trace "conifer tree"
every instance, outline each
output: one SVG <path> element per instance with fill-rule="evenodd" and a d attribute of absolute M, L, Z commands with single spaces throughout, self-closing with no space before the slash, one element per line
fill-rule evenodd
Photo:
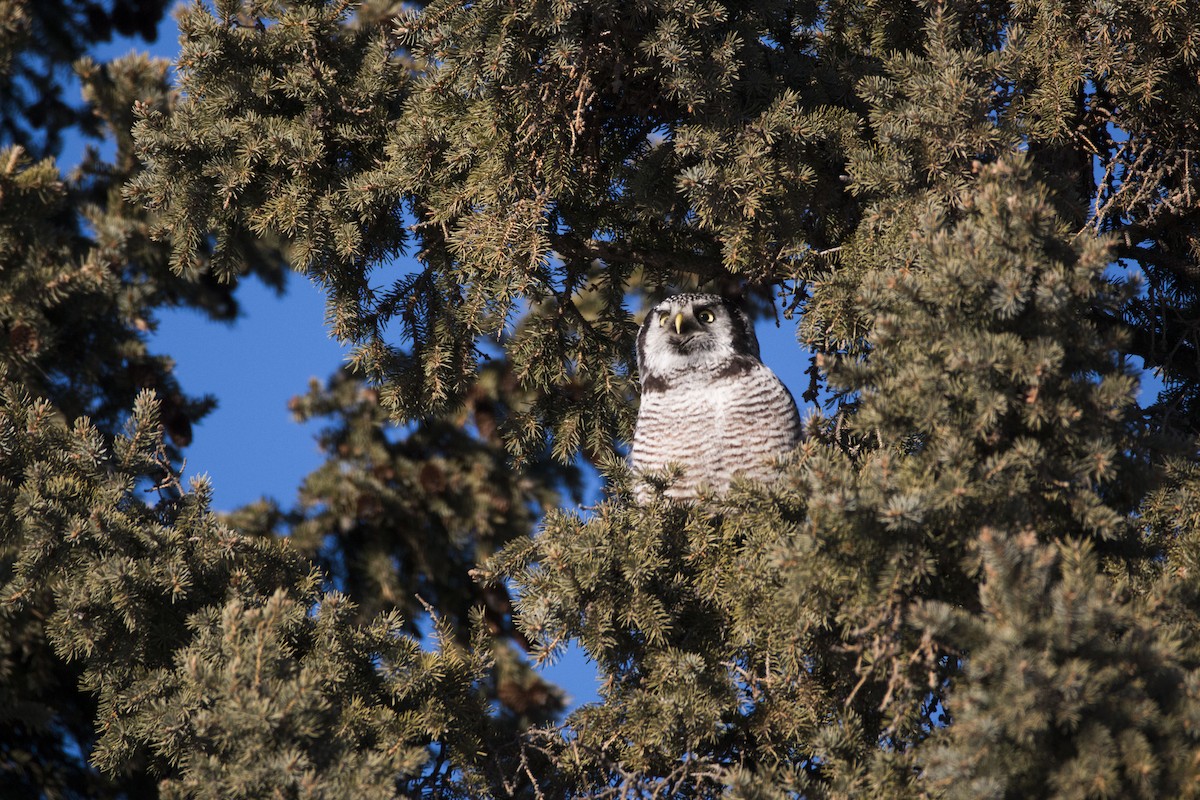
<path fill-rule="evenodd" d="M 416 574 L 387 581 L 359 613 L 355 603 L 319 597 L 310 583 L 280 572 L 248 594 L 237 594 L 237 571 L 200 593 L 189 614 L 213 613 L 223 593 L 261 627 L 291 631 L 272 635 L 270 648 L 292 647 L 305 613 L 330 608 L 320 649 L 337 640 L 356 652 L 355 675 L 377 663 L 430 680 L 413 690 L 412 698 L 466 702 L 464 714 L 478 711 L 477 683 L 508 710 L 493 733 L 471 724 L 439 724 L 403 750 L 387 739 L 385 757 L 367 755 L 362 746 L 412 729 L 413 710 L 400 708 L 396 682 L 381 673 L 373 690 L 356 678 L 329 685 L 334 696 L 305 697 L 308 710 L 280 719 L 281 728 L 208 720 L 206 740 L 229 751 L 204 761 L 205 745 L 186 737 L 167 747 L 161 728 L 192 725 L 189 708 L 143 718 L 117 747 L 104 737 L 112 725 L 95 710 L 96 694 L 111 705 L 113 692 L 88 675 L 76 646 L 52 641 L 42 621 L 62 606 L 61 584 L 19 575 L 28 556 L 45 553 L 11 506 L 4 533 L 5 634 L 3 695 L 7 699 L 0 764 L 5 789 L 28 796 L 150 796 L 157 791 L 255 797 L 264 786 L 369 787 L 392 793 L 400 786 L 446 788 L 448 741 L 430 742 L 441 733 L 511 737 L 511 727 L 548 719 L 562 704 L 559 692 L 532 674 L 506 641 L 514 636 L 505 592 L 480 592 L 469 577 L 476 545 L 488 548 L 531 529 L 531 502 L 552 503 L 561 471 L 506 480 L 497 468 L 505 463 L 503 448 L 454 434 L 455 422 L 433 422 L 406 451 L 426 481 L 449 464 L 450 503 L 433 490 L 429 527 L 404 556 L 421 555 Z M 5 151 L 2 275 L 8 286 L 6 371 L 12 386 L 4 408 L 19 414 L 40 398 L 39 414 L 69 421 L 87 413 L 97 428 L 88 435 L 95 450 L 119 431 L 139 390 L 149 388 L 159 394 L 155 415 L 169 436 L 156 460 L 136 459 L 120 475 L 125 502 L 170 520 L 168 530 L 188 538 L 231 543 L 233 534 L 205 518 L 206 499 L 182 500 L 170 464 L 190 441 L 191 423 L 212 407 L 212 398 L 188 399 L 172 377 L 170 359 L 148 354 L 144 334 L 154 326 L 154 309 L 166 305 L 194 305 L 216 319 L 233 319 L 238 313 L 233 276 L 211 266 L 210 245 L 203 241 L 186 269 L 168 270 L 167 249 L 147 238 L 154 218 L 124 201 L 123 185 L 138 168 L 129 136 L 135 107 L 170 113 L 177 98 L 166 87 L 166 64 L 136 57 L 103 66 L 83 58 L 74 68 L 84 82 L 85 115 L 101 119 L 118 146 L 115 163 L 105 164 L 94 154 L 65 182 L 52 160 L 30 163 L 28 140 Z M 249 705 L 273 714 L 236 682 L 245 647 L 265 647 L 259 634 L 216 649 L 217 659 L 199 664 L 213 644 L 177 624 L 161 641 L 160 662 L 186 657 L 226 693 L 226 709 Z M 363 691 L 376 694 L 368 706 L 394 721 L 347 744 L 348 757 L 329 750 L 294 763 L 286 753 L 276 762 L 259 762 L 268 748 L 292 746 L 275 736 L 305 718 L 305 731 L 321 731 L 349 705 L 339 725 L 358 726 Z M 220 247 L 237 247 L 244 269 L 281 288 L 278 240 L 234 232 Z M 413 639 L 418 590 L 446 609 L 432 627 L 447 644 L 447 659 L 419 658 Z M 354 591 L 364 563 L 378 573 L 379 552 L 368 532 L 330 556 L 352 568 L 325 578 Z M 460 651 L 471 643 L 472 593 L 491 602 L 485 626 L 502 637 L 494 646 L 464 660 Z M 281 652 L 272 689 L 299 699 L 313 678 L 293 679 L 298 657 Z M 157 512 L 125 481 L 165 479 Z M 73 576 L 121 575 L 129 566 L 92 559 Z M 276 532 L 250 509 L 234 518 L 250 536 Z M 187 594 L 191 565 L 173 566 L 171 605 Z M 4 452 L 18 494 L 30 466 Z M 482 427 L 487 407 L 503 404 L 500 389 L 480 398 L 476 423 Z M 74 117 L 63 117 L 58 128 L 41 127 L 47 150 Z M 479 488 L 488 489 L 474 511 L 453 506 Z M 326 472 L 335 472 L 361 453 L 338 450 Z M 381 432 L 369 412 L 356 436 L 369 438 Z M 126 623 L 123 636 L 135 640 L 145 635 L 146 627 Z M 329 514 L 306 525 L 318 542 Z M 181 519 L 171 509 L 181 501 L 200 510 Z M 37 440 L 37 458 L 56 458 L 48 442 Z M 377 531 L 381 522 L 367 515 L 357 531 Z M 422 454 L 418 447 L 449 437 L 449 444 Z M 207 690 L 186 689 L 191 673 L 175 686 L 202 697 Z M 290 600 L 271 600 L 273 587 L 291 594 Z M 321 408 L 336 415 L 339 394 Z M 454 559 L 447 570 L 436 555 L 441 550 Z M 148 619 L 156 613 L 151 599 L 141 613 Z M 293 541 L 305 548 L 303 524 Z M 112 663 L 113 670 L 147 668 Z M 468 760 L 483 747 L 469 746 Z M 17 61 L 31 56 L 17 47 Z M 79 481 L 63 477 L 74 492 Z M 504 487 L 494 495 L 490 480 Z M 449 679 L 454 689 L 436 688 Z"/>
<path fill-rule="evenodd" d="M 192 424 L 212 407 L 212 398 L 189 398 L 173 375 L 171 359 L 149 351 L 145 334 L 155 325 L 155 309 L 170 305 L 190 305 L 222 320 L 238 313 L 231 286 L 222 286 L 210 277 L 179 277 L 167 268 L 167 249 L 149 239 L 147 214 L 121 200 L 122 184 L 137 167 L 130 134 L 133 101 L 164 107 L 171 102 L 165 63 L 134 56 L 106 66 L 83 59 L 76 64 L 86 100 L 79 109 L 69 110 L 57 93 L 42 91 L 34 108 L 27 105 L 40 83 L 23 72 L 31 63 L 46 68 L 45 79 L 57 81 L 72 66 L 55 59 L 76 55 L 91 37 L 105 37 L 103 26 L 72 29 L 74 14 L 57 20 L 51 7 L 35 9 L 21 3 L 5 5 L 15 20 L 12 57 L 0 83 L 0 103 L 14 115 L 5 117 L 5 133 L 13 136 L 0 151 L 0 365 L 17 396 L 44 399 L 60 421 L 87 415 L 105 436 L 116 434 L 141 390 L 152 389 L 160 395 L 160 418 L 169 437 L 167 450 L 173 457 L 192 440 Z M 50 587 L 35 587 L 19 606 L 8 605 L 0 615 L 0 666 L 4 711 L 0 717 L 0 781 L 18 797 L 42 790 L 50 796 L 105 796 L 113 792 L 145 793 L 153 783 L 138 764 L 127 764 L 117 784 L 100 777 L 81 757 L 94 743 L 95 698 L 79 686 L 79 668 L 54 657 L 43 623 L 52 610 Z M 116 159 L 107 164 L 93 152 L 65 179 L 53 159 L 34 156 L 51 148 L 77 117 L 93 121 L 84 130 L 99 129 L 116 140 Z M 9 584 L 24 538 L 6 527 L 0 549 L 0 573 Z M 255 273 L 274 283 L 281 279 L 281 263 L 273 246 L 256 244 Z M 70 50 L 61 56 L 39 50 L 47 42 Z M 110 11 L 119 17 L 132 11 L 119 4 Z"/>
<path fill-rule="evenodd" d="M 120 411 L 69 428 L 65 421 L 93 407 L 12 356 L 2 416 L 5 621 L 46 609 L 37 680 L 69 662 L 100 701 L 92 761 L 114 778 L 152 763 L 168 796 L 317 795 L 527 797 L 1192 797 L 1196 791 L 1200 520 L 1197 194 L 1191 157 L 1200 134 L 1200 3 L 1171 0 L 809 2 L 437 0 L 418 9 L 319 1 L 222 0 L 182 12 L 177 101 L 141 100 L 132 132 L 142 164 L 126 194 L 169 249 L 175 276 L 231 278 L 256 269 L 264 240 L 327 291 L 332 333 L 355 345 L 352 370 L 295 402 L 297 413 L 334 419 L 322 440 L 330 461 L 306 481 L 297 509 L 247 508 L 223 524 L 206 512 L 204 491 L 175 488 L 155 402 L 139 398 L 123 438 Z M 637 400 L 632 338 L 641 305 L 672 290 L 697 288 L 739 293 L 756 315 L 780 301 L 813 359 L 811 397 L 826 401 L 775 480 L 680 504 L 661 496 L 635 503 L 622 457 Z M 539 659 L 577 641 L 605 679 L 600 700 L 554 723 L 555 700 L 486 633 L 528 644 Z M 421 655 L 393 611 L 414 619 L 413 591 L 435 604 L 444 621 L 434 650 Z M 605 499 L 582 512 L 558 463 L 586 458 L 606 477 Z M 34 242 L 48 263 L 63 263 L 58 228 L 0 242 Z M 139 475 L 161 482 L 163 498 L 152 506 L 131 499 Z M 8 181 L 51 186 L 48 168 L 12 167 Z M 39 261 L 24 254 L 5 264 L 4 280 L 52 282 L 15 266 Z M 352 596 L 325 593 L 308 555 Z M 80 320 L 46 318 L 37 342 Z M 1140 401 L 1139 366 L 1162 382 Z M 398 253 L 415 255 L 417 270 L 396 275 Z M 75 369 L 69 349 L 46 362 Z"/>

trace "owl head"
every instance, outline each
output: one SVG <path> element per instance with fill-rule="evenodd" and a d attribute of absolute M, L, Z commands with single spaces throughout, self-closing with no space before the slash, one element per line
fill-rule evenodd
<path fill-rule="evenodd" d="M 759 345 L 752 326 L 743 313 L 728 299 L 712 294 L 681 294 L 664 299 L 648 312 L 638 335 L 637 360 L 643 389 L 650 389 L 658 382 L 667 380 L 686 372 L 718 371 L 758 361 Z"/>

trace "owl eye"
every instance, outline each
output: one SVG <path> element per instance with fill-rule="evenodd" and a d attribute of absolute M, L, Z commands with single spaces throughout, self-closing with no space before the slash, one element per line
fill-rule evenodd
<path fill-rule="evenodd" d="M 667 313 L 661 313 L 658 318 L 658 323 L 660 327 L 665 327 L 670 319 L 670 315 Z"/>
<path fill-rule="evenodd" d="M 702 323 L 709 324 L 715 321 L 715 315 L 711 310 L 703 309 L 696 312 L 696 318 Z"/>

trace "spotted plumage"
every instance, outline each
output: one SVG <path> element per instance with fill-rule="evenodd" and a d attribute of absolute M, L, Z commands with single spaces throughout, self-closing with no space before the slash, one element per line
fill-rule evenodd
<path fill-rule="evenodd" d="M 637 356 L 642 392 L 631 457 L 634 470 L 659 470 L 672 463 L 683 469 L 682 477 L 667 489 L 667 495 L 681 499 L 692 498 L 703 484 L 719 491 L 726 490 L 735 474 L 766 481 L 775 476 L 775 459 L 793 448 L 800 440 L 800 421 L 794 400 L 777 376 L 760 361 L 758 341 L 749 320 L 729 300 L 712 294 L 681 294 L 659 302 L 648 314 L 638 335 Z"/>

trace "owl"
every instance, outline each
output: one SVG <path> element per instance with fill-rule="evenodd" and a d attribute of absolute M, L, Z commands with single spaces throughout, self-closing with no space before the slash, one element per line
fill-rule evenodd
<path fill-rule="evenodd" d="M 750 321 L 728 299 L 712 294 L 682 294 L 663 300 L 648 313 L 637 339 L 637 359 L 642 391 L 630 462 L 635 470 L 657 470 L 674 463 L 683 469 L 682 477 L 667 489 L 666 495 L 679 499 L 693 498 L 702 484 L 723 492 L 736 474 L 763 481 L 775 475 L 774 460 L 800 442 L 801 426 L 798 410 L 789 391 L 759 357 L 759 345 Z"/>

